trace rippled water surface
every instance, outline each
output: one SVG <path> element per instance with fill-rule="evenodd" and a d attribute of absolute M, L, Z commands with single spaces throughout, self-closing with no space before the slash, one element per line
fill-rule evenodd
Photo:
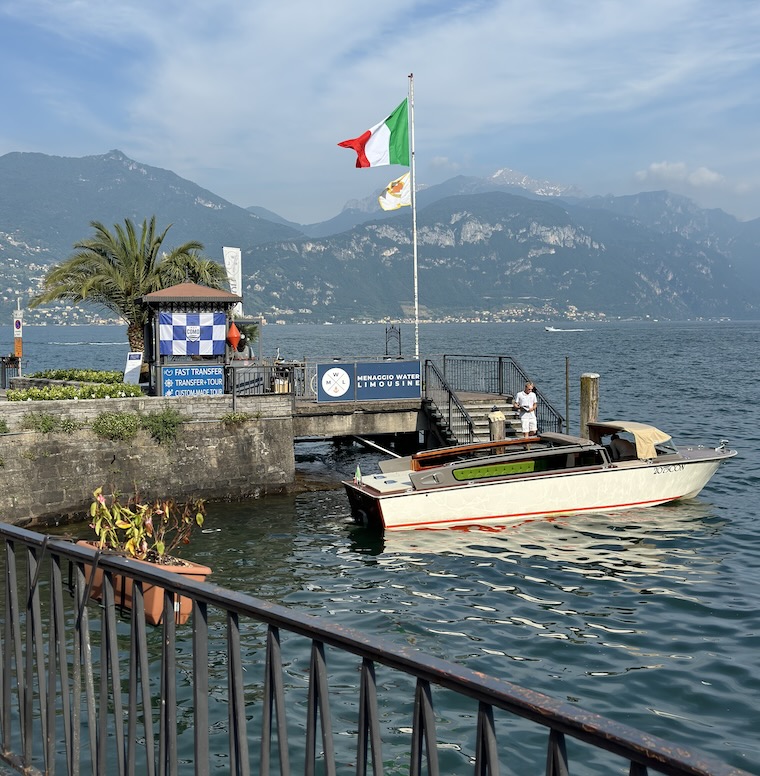
<path fill-rule="evenodd" d="M 216 583 L 305 610 L 551 695 L 686 746 L 695 746 L 730 764 L 760 774 L 760 557 L 757 534 L 760 427 L 758 347 L 760 323 L 590 323 L 585 332 L 547 333 L 541 324 L 423 325 L 420 331 L 421 355 L 450 353 L 514 355 L 564 415 L 566 364 L 570 375 L 570 431 L 577 432 L 577 398 L 580 373 L 599 372 L 601 417 L 634 419 L 654 423 L 673 434 L 677 442 L 702 442 L 713 447 L 724 437 L 740 454 L 724 466 L 696 501 L 622 513 L 526 522 L 496 530 L 413 531 L 379 534 L 351 525 L 344 492 L 332 489 L 211 507 L 204 532 L 191 546 L 194 556 L 212 563 Z M 266 326 L 263 352 L 288 358 L 367 355 L 385 351 L 384 326 Z M 48 367 L 68 353 L 81 362 L 85 351 L 93 357 L 92 366 L 121 368 L 127 351 L 120 330 L 84 328 L 26 330 L 24 351 L 32 369 Z M 377 455 L 353 448 L 311 443 L 297 446 L 298 472 L 330 483 L 352 475 L 356 464 L 370 471 Z M 402 328 L 403 352 L 413 350 L 413 328 Z M 52 345 L 69 337 L 112 345 Z"/>

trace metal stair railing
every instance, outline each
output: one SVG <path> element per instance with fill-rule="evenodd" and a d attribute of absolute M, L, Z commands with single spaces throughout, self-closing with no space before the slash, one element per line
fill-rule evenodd
<path fill-rule="evenodd" d="M 521 365 L 513 357 L 492 355 L 476 356 L 454 354 L 442 356 L 442 366 L 443 378 L 454 392 L 470 392 L 514 396 L 524 387 L 525 382 L 531 379 Z M 563 432 L 564 418 L 537 386 L 535 390 L 538 399 L 537 418 L 539 431 Z"/>
<path fill-rule="evenodd" d="M 454 437 L 457 444 L 465 444 L 478 441 L 473 420 L 463 405 L 449 385 L 436 365 L 430 360 L 426 360 L 424 364 L 423 384 L 425 401 L 436 410 L 440 418 Z"/>

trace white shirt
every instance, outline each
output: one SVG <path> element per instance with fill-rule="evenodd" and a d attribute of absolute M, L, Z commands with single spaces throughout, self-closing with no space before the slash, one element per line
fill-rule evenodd
<path fill-rule="evenodd" d="M 530 413 L 534 411 L 537 401 L 535 393 L 531 391 L 528 393 L 521 391 L 516 395 L 514 403 L 518 406 L 521 413 Z"/>

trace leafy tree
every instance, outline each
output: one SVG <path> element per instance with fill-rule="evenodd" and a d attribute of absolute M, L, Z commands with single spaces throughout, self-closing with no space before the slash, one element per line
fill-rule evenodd
<path fill-rule="evenodd" d="M 141 302 L 144 295 L 182 282 L 193 282 L 219 289 L 227 286 L 226 271 L 220 264 L 202 256 L 203 246 L 200 242 L 190 241 L 166 253 L 162 251 L 162 245 L 170 226 L 157 234 L 155 215 L 149 222 L 144 220 L 140 233 L 129 218 L 123 224 L 115 224 L 112 232 L 98 221 L 91 222 L 94 232 L 93 236 L 74 245 L 75 254 L 49 270 L 43 282 L 43 291 L 29 302 L 31 308 L 57 300 L 69 300 L 75 303 L 86 302 L 96 303 L 119 315 L 127 324 L 127 334 L 131 350 L 144 351 L 143 329 L 148 320 L 148 307 Z"/>

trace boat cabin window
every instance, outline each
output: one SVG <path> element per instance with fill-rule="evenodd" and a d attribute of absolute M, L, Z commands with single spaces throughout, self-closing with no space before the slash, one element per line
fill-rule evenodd
<path fill-rule="evenodd" d="M 570 468 L 581 467 L 600 466 L 606 464 L 606 462 L 600 449 L 592 449 L 574 453 L 569 457 L 573 459 L 569 466 Z"/>

